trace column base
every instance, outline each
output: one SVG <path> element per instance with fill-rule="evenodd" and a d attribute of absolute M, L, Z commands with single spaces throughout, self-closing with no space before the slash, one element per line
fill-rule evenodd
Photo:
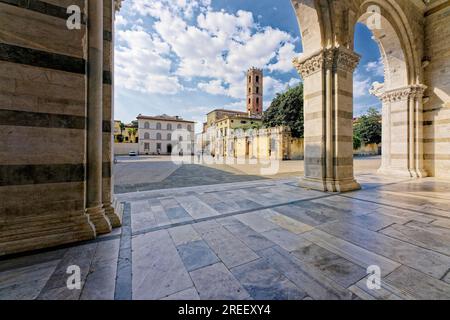
<path fill-rule="evenodd" d="M 104 204 L 103 207 L 105 214 L 108 218 L 111 224 L 112 228 L 116 228 L 121 226 L 122 224 L 122 214 L 123 210 L 119 211 L 118 209 L 122 208 L 113 203 L 110 204 Z"/>
<path fill-rule="evenodd" d="M 111 232 L 112 230 L 111 222 L 105 214 L 105 209 L 104 211 L 103 206 L 97 206 L 99 207 L 88 208 L 86 209 L 86 213 L 89 217 L 91 222 L 94 224 L 95 228 L 97 234 L 103 234 Z"/>
<path fill-rule="evenodd" d="M 398 177 L 405 178 L 424 178 L 428 176 L 428 174 L 425 170 L 421 169 L 417 170 L 412 170 L 400 168 L 399 168 L 380 167 L 382 168 L 378 169 L 377 174 L 382 175 Z"/>
<path fill-rule="evenodd" d="M 321 191 L 328 192 L 347 192 L 351 191 L 360 190 L 361 188 L 360 184 L 354 179 L 342 180 L 334 180 L 320 179 L 308 178 L 304 177 L 300 179 L 299 186 L 305 188 Z"/>
<path fill-rule="evenodd" d="M 49 214 L 40 214 L 24 217 L 20 217 L 8 219 L 4 226 L 2 224 L 2 230 L 0 238 L 0 256 L 52 247 L 80 241 L 90 240 L 96 237 L 95 227 L 83 211 L 78 211 L 74 212 L 61 212 Z"/>

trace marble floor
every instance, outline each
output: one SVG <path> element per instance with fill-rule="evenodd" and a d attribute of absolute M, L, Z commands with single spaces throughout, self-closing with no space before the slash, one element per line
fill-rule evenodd
<path fill-rule="evenodd" d="M 253 181 L 119 194 L 118 198 L 124 205 L 123 227 L 93 241 L 67 247 L 0 259 L 0 299 L 256 299 L 260 300 L 285 299 L 450 299 L 450 183 L 429 178 L 420 180 L 402 180 L 366 174 L 356 177 L 364 189 L 344 194 L 331 194 L 298 188 L 295 179 Z M 81 269 L 81 289 L 67 289 L 68 267 L 74 265 Z M 379 268 L 381 275 L 381 289 L 370 289 L 367 283 L 369 266 Z"/>

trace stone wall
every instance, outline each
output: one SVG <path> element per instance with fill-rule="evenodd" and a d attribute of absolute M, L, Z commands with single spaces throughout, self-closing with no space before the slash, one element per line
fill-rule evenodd
<path fill-rule="evenodd" d="M 137 154 L 139 151 L 139 144 L 137 143 L 114 143 L 113 147 L 114 153 L 114 155 L 128 155 L 130 151 L 135 151 Z"/>
<path fill-rule="evenodd" d="M 426 50 L 425 55 L 430 58 L 430 63 L 425 69 L 425 84 L 429 87 L 425 94 L 429 96 L 429 100 L 424 106 L 424 160 L 425 168 L 430 175 L 442 178 L 450 178 L 450 66 L 450 5 L 448 0 L 444 5 L 435 8 L 426 13 L 425 22 L 425 46 Z"/>
<path fill-rule="evenodd" d="M 269 159 L 284 160 L 294 160 L 303 159 L 304 153 L 303 142 L 303 138 L 294 138 L 288 129 L 281 127 L 264 129 L 244 130 L 237 129 L 230 135 L 224 137 L 220 137 L 211 142 L 213 146 L 212 153 L 220 157 L 224 156 L 226 157 L 258 159 L 265 160 Z"/>

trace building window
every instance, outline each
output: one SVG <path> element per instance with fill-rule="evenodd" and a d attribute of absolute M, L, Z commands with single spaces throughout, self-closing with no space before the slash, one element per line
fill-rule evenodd
<path fill-rule="evenodd" d="M 156 129 L 159 130 L 161 130 L 161 123 L 157 123 L 156 125 Z"/>
<path fill-rule="evenodd" d="M 170 141 L 171 141 L 172 138 L 171 133 L 168 133 L 167 136 L 167 140 Z"/>
<path fill-rule="evenodd" d="M 147 140 L 151 139 L 150 138 L 150 137 L 149 133 L 145 133 L 144 135 L 144 139 Z"/>
<path fill-rule="evenodd" d="M 167 130 L 172 130 L 172 124 L 167 124 Z"/>
<path fill-rule="evenodd" d="M 251 94 L 251 88 L 249 86 L 248 93 Z"/>
<path fill-rule="evenodd" d="M 157 152 L 160 153 L 161 149 L 161 143 L 157 143 Z"/>
<path fill-rule="evenodd" d="M 181 136 L 180 135 L 178 139 L 180 142 L 183 141 L 183 137 Z"/>
<path fill-rule="evenodd" d="M 188 125 L 187 128 L 188 131 L 192 131 L 192 126 L 190 125 Z"/>
<path fill-rule="evenodd" d="M 256 82 L 259 83 L 259 76 L 256 76 Z"/>
<path fill-rule="evenodd" d="M 256 98 L 256 104 L 259 105 L 259 98 Z"/>
<path fill-rule="evenodd" d="M 249 76 L 248 79 L 249 82 L 251 82 L 251 76 Z"/>
<path fill-rule="evenodd" d="M 161 133 L 157 133 L 156 138 L 158 140 L 162 140 Z"/>
<path fill-rule="evenodd" d="M 149 143 L 145 143 L 144 146 L 144 150 L 148 151 L 150 148 L 150 144 Z"/>
<path fill-rule="evenodd" d="M 177 126 L 177 129 L 181 129 L 182 127 L 181 123 L 180 125 L 179 123 Z"/>
<path fill-rule="evenodd" d="M 144 128 L 147 129 L 149 129 L 149 122 L 145 122 L 144 124 Z"/>
<path fill-rule="evenodd" d="M 246 124 L 248 122 L 246 121 L 241 121 L 241 124 Z"/>
<path fill-rule="evenodd" d="M 251 103 L 251 99 L 249 97 L 248 102 L 250 105 Z"/>
<path fill-rule="evenodd" d="M 256 93 L 259 94 L 259 87 L 256 87 Z"/>

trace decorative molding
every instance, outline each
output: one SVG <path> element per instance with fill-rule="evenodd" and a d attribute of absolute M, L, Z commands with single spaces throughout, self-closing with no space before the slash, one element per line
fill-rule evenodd
<path fill-rule="evenodd" d="M 427 86 L 420 84 L 412 85 L 405 87 L 384 92 L 376 96 L 383 102 L 393 102 L 404 101 L 410 99 L 419 99 L 423 98 L 424 93 L 427 88 Z"/>
<path fill-rule="evenodd" d="M 353 72 L 356 68 L 361 58 L 360 55 L 359 55 L 352 51 L 346 48 L 342 47 L 334 49 L 334 63 L 333 67 L 336 69 L 340 69 L 349 72 Z"/>
<path fill-rule="evenodd" d="M 305 78 L 319 71 L 323 70 L 324 58 L 324 51 L 320 51 L 320 52 L 314 54 L 306 58 L 302 58 L 298 57 L 293 59 L 293 63 L 295 67 L 302 77 Z"/>
<path fill-rule="evenodd" d="M 305 57 L 298 57 L 293 59 L 293 64 L 303 78 L 307 77 L 319 71 L 329 69 L 334 69 L 332 71 L 341 70 L 349 72 L 353 72 L 357 66 L 360 60 L 360 56 L 347 48 L 341 47 L 329 49 L 324 49 L 309 56 Z"/>

